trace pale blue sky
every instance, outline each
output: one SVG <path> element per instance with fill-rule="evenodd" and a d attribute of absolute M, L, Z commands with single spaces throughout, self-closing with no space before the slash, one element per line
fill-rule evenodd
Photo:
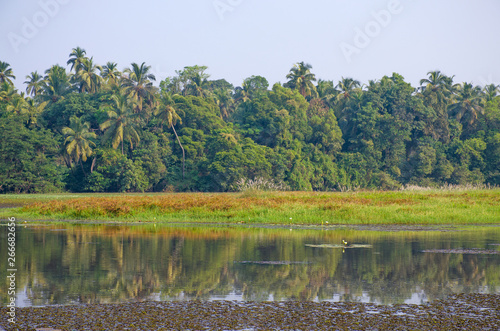
<path fill-rule="evenodd" d="M 146 62 L 159 79 L 174 75 L 176 70 L 195 64 L 208 66 L 212 79 L 225 78 L 236 86 L 245 78 L 255 74 L 265 76 L 272 84 L 277 81 L 286 82 L 285 76 L 294 63 L 301 61 L 309 62 L 318 78 L 338 81 L 342 76 L 355 78 L 363 83 L 397 72 L 414 85 L 430 71 L 438 69 L 446 74 L 455 75 L 455 82 L 469 81 L 477 84 L 500 83 L 500 46 L 498 33 L 500 29 L 500 0 L 318 0 L 314 1 L 284 0 L 263 1 L 237 0 L 145 0 L 141 1 L 71 0 L 0 0 L 0 60 L 10 63 L 17 77 L 16 86 L 23 91 L 25 76 L 35 70 L 42 72 L 54 64 L 65 65 L 72 48 L 80 46 L 101 65 L 109 61 L 117 62 L 120 69 L 130 66 L 130 62 Z M 373 15 L 384 10 L 386 15 L 380 14 L 379 23 Z M 368 32 L 369 36 L 360 36 L 359 31 Z"/>

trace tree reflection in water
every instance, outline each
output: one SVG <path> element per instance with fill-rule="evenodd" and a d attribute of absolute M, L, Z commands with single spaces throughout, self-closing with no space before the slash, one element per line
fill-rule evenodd
<path fill-rule="evenodd" d="M 23 305 L 49 305 L 54 304 L 119 302 L 141 300 L 172 300 L 221 298 L 247 300 L 311 300 L 366 301 L 386 304 L 407 302 L 418 303 L 445 297 L 453 293 L 500 293 L 500 255 L 430 253 L 422 250 L 474 248 L 499 250 L 500 229 L 492 228 L 453 232 L 423 231 L 391 232 L 345 230 L 293 230 L 248 228 L 199 227 L 139 226 L 79 225 L 64 228 L 44 227 L 18 228 L 17 251 L 17 290 L 29 299 Z M 372 248 L 342 249 L 328 246 L 342 243 L 343 238 L 350 243 L 370 244 Z M 6 258 L 0 260 L 0 277 L 6 278 Z M 6 228 L 1 228 L 0 247 L 6 247 Z M 0 287 L 1 304 L 6 304 L 7 287 Z"/>

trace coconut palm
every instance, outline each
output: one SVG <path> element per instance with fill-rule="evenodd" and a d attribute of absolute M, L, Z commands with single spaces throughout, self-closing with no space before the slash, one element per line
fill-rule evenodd
<path fill-rule="evenodd" d="M 426 79 L 421 79 L 420 82 L 421 87 L 420 88 L 421 92 L 428 95 L 433 94 L 434 103 L 447 103 L 448 99 L 452 93 L 453 87 L 452 89 L 453 76 L 451 77 L 444 75 L 439 71 L 432 71 L 428 73 L 429 77 Z"/>
<path fill-rule="evenodd" d="M 17 78 L 13 75 L 13 71 L 11 67 L 10 69 L 10 64 L 6 62 L 0 61 L 0 83 L 2 83 L 6 82 L 12 85 L 14 85 L 12 81 L 12 79 L 13 79 Z"/>
<path fill-rule="evenodd" d="M 162 124 L 165 123 L 172 129 L 175 135 L 179 145 L 182 151 L 183 156 L 182 159 L 182 179 L 184 179 L 185 167 L 185 152 L 175 129 L 175 124 L 179 121 L 182 125 L 182 119 L 177 113 L 175 107 L 175 103 L 171 96 L 165 93 L 161 101 L 159 107 L 155 111 L 155 115 L 160 119 Z"/>
<path fill-rule="evenodd" d="M 97 74 L 97 70 L 102 71 L 102 66 L 93 64 L 93 58 L 84 58 L 81 63 L 80 69 L 75 77 L 78 82 L 79 88 L 80 93 L 86 92 L 90 93 L 94 93 L 98 92 L 102 84 L 103 80 L 101 76 Z"/>
<path fill-rule="evenodd" d="M 204 75 L 198 72 L 197 72 L 190 76 L 189 78 L 189 82 L 186 86 L 184 90 L 184 95 L 191 95 L 201 97 L 207 97 L 211 96 L 211 91 L 208 90 L 208 82 Z"/>
<path fill-rule="evenodd" d="M 453 92 L 453 76 L 451 77 L 444 75 L 439 71 L 428 72 L 429 77 L 420 81 L 421 86 L 419 89 L 425 106 L 434 108 L 436 119 L 432 125 L 433 129 L 432 132 L 435 138 L 439 138 L 443 142 L 448 142 L 450 138 L 450 132 L 449 132 L 447 107 L 451 100 Z"/>
<path fill-rule="evenodd" d="M 39 95 L 43 90 L 43 77 L 36 70 L 35 72 L 31 72 L 31 74 L 26 76 L 27 80 L 23 83 L 27 84 L 26 92 L 30 95 L 35 96 Z"/>
<path fill-rule="evenodd" d="M 11 99 L 10 104 L 7 105 L 6 109 L 7 111 L 15 113 L 19 115 L 22 114 L 26 113 L 26 106 L 27 106 L 26 102 L 24 98 L 24 93 L 19 94 L 21 95 L 17 94 Z"/>
<path fill-rule="evenodd" d="M 58 65 L 54 65 L 49 69 L 45 71 L 45 75 L 44 80 L 42 86 L 42 91 L 41 96 L 42 100 L 46 101 L 50 101 L 53 103 L 59 100 L 64 98 L 68 93 L 72 92 L 73 88 L 70 82 L 70 76 L 66 72 L 64 68 Z"/>
<path fill-rule="evenodd" d="M 26 112 L 29 116 L 28 123 L 32 125 L 36 125 L 38 117 L 40 116 L 45 109 L 48 103 L 48 101 L 43 102 L 39 103 L 34 100 L 36 99 L 30 98 L 26 98 Z"/>
<path fill-rule="evenodd" d="M 478 114 L 484 114 L 484 97 L 482 94 L 481 88 L 473 85 L 469 83 L 464 83 L 457 86 L 457 93 L 454 104 L 449 105 L 448 109 L 450 113 L 450 115 L 455 116 L 458 121 L 465 125 L 471 125 L 477 120 Z"/>
<path fill-rule="evenodd" d="M 130 144 L 130 148 L 133 149 L 135 144 L 140 143 L 140 138 L 136 130 L 136 114 L 134 111 L 135 104 L 132 99 L 122 93 L 120 94 L 115 94 L 111 97 L 113 101 L 113 110 L 107 112 L 109 119 L 100 125 L 100 129 L 104 131 L 103 140 L 106 141 L 111 141 L 112 146 L 115 150 L 121 144 L 122 155 L 124 151 L 123 143 L 126 139 Z"/>
<path fill-rule="evenodd" d="M 101 77 L 105 80 L 108 85 L 114 86 L 118 85 L 121 75 L 121 71 L 120 73 L 117 69 L 117 63 L 113 62 L 107 62 L 102 68 L 101 73 Z"/>
<path fill-rule="evenodd" d="M 291 68 L 290 73 L 285 77 L 290 80 L 283 86 L 293 89 L 297 89 L 302 96 L 306 97 L 317 97 L 317 92 L 316 88 L 313 83 L 316 79 L 314 74 L 311 73 L 312 65 L 301 62 L 296 64 Z"/>
<path fill-rule="evenodd" d="M 75 163 L 80 163 L 83 172 L 85 173 L 82 161 L 85 162 L 93 153 L 91 146 L 97 146 L 91 139 L 96 139 L 96 134 L 89 131 L 91 125 L 87 122 L 82 123 L 81 118 L 74 116 L 70 117 L 70 126 L 62 128 L 62 132 L 66 138 L 64 142 L 66 146 L 65 150 L 69 157 L 75 161 Z"/>
<path fill-rule="evenodd" d="M 82 69 L 82 65 L 83 61 L 86 57 L 86 51 L 79 47 L 77 47 L 72 49 L 72 51 L 69 55 L 70 59 L 67 61 L 67 65 L 71 65 L 70 71 L 71 70 L 72 70 L 76 73 L 77 73 Z"/>
<path fill-rule="evenodd" d="M 498 92 L 499 86 L 494 84 L 488 84 L 490 85 L 486 85 L 483 89 L 483 92 L 487 101 L 492 101 L 498 94 Z"/>
<path fill-rule="evenodd" d="M 354 93 L 359 92 L 361 91 L 360 86 L 361 86 L 360 82 L 351 78 L 346 78 L 342 77 L 340 81 L 338 83 L 336 87 L 338 91 L 337 100 L 340 101 L 348 101 L 352 98 Z"/>
<path fill-rule="evenodd" d="M 0 84 L 0 101 L 7 104 L 11 103 L 18 95 L 17 91 L 13 85 L 6 81 L 5 81 L 1 83 Z"/>
<path fill-rule="evenodd" d="M 228 118 L 230 115 L 234 110 L 234 105 L 235 101 L 232 96 L 231 93 L 231 89 L 217 89 L 213 92 L 214 98 L 214 99 L 220 110 L 221 116 L 223 118 Z"/>
<path fill-rule="evenodd" d="M 152 108 L 154 108 L 155 102 L 155 95 L 156 89 L 151 82 L 156 80 L 155 76 L 150 71 L 152 66 L 146 66 L 144 61 L 140 66 L 135 63 L 131 63 L 132 69 L 127 68 L 125 71 L 125 75 L 122 81 L 122 86 L 125 92 L 135 104 L 135 111 L 138 112 L 142 111 L 143 103 L 144 102 Z"/>

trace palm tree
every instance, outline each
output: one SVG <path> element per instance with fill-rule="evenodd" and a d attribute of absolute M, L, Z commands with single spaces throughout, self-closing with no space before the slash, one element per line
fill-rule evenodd
<path fill-rule="evenodd" d="M 96 144 L 90 139 L 94 139 L 98 136 L 93 132 L 89 132 L 90 126 L 89 122 L 81 122 L 81 118 L 74 116 L 70 117 L 70 126 L 62 128 L 62 133 L 65 135 L 66 139 L 65 138 L 66 152 L 69 157 L 74 159 L 75 163 L 81 162 L 80 163 L 83 172 L 85 173 L 82 161 L 85 162 L 88 157 L 92 155 L 92 151 L 91 146 L 96 146 Z"/>
<path fill-rule="evenodd" d="M 108 85 L 114 85 L 114 86 L 118 85 L 121 75 L 121 71 L 120 73 L 117 69 L 117 63 L 113 62 L 107 62 L 102 68 L 101 73 L 101 77 L 105 80 Z"/>
<path fill-rule="evenodd" d="M 13 85 L 6 81 L 0 83 L 0 101 L 1 101 L 8 104 L 12 102 L 18 95 L 17 91 Z"/>
<path fill-rule="evenodd" d="M 26 98 L 26 111 L 29 117 L 28 122 L 29 124 L 36 125 L 38 116 L 44 111 L 48 103 L 48 101 L 38 103 L 32 98 Z"/>
<path fill-rule="evenodd" d="M 499 86 L 494 84 L 488 84 L 490 85 L 486 85 L 483 89 L 483 92 L 487 101 L 492 101 L 498 94 L 498 92 Z"/>
<path fill-rule="evenodd" d="M 206 66 L 200 66 L 196 65 L 194 66 L 188 66 L 184 67 L 184 70 L 176 71 L 178 78 L 173 82 L 179 85 L 182 89 L 182 93 L 185 97 L 187 95 L 202 96 L 202 97 L 211 95 L 207 88 L 208 83 L 207 79 L 211 76 L 204 71 L 209 68 Z"/>
<path fill-rule="evenodd" d="M 36 70 L 35 72 L 31 72 L 31 74 L 26 76 L 27 80 L 23 83 L 27 84 L 26 92 L 30 95 L 35 96 L 39 95 L 42 92 L 43 88 L 43 78 Z"/>
<path fill-rule="evenodd" d="M 140 138 L 135 128 L 136 124 L 135 120 L 137 115 L 134 111 L 135 104 L 132 99 L 122 93 L 120 94 L 115 94 L 111 97 L 113 101 L 113 110 L 107 112 L 109 119 L 100 125 L 100 129 L 104 131 L 103 140 L 112 142 L 112 146 L 115 150 L 121 143 L 122 155 L 124 152 L 123 144 L 124 140 L 128 140 L 130 144 L 131 149 L 133 149 L 134 145 L 140 142 Z"/>
<path fill-rule="evenodd" d="M 452 92 L 452 88 L 453 76 L 451 77 L 444 75 L 439 71 L 428 71 L 429 78 L 420 80 L 420 89 L 423 94 L 427 93 L 433 93 L 437 102 L 440 103 L 446 103 L 448 98 Z"/>
<path fill-rule="evenodd" d="M 74 70 L 75 73 L 77 73 L 82 69 L 82 65 L 83 61 L 86 57 L 86 51 L 79 47 L 77 47 L 72 49 L 72 51 L 69 55 L 70 59 L 67 61 L 67 65 L 71 65 L 71 66 L 70 70 Z"/>
<path fill-rule="evenodd" d="M 352 98 L 353 94 L 353 93 L 358 92 L 360 91 L 360 87 L 361 85 L 359 81 L 351 78 L 345 78 L 343 76 L 336 86 L 338 90 L 337 100 L 339 101 L 341 100 L 348 101 Z"/>
<path fill-rule="evenodd" d="M 76 79 L 79 80 L 79 89 L 80 93 L 86 92 L 91 93 L 97 93 L 102 85 L 103 78 L 96 73 L 97 69 L 101 71 L 103 70 L 101 66 L 93 64 L 93 58 L 84 58 L 81 63 L 80 70 L 77 72 Z"/>
<path fill-rule="evenodd" d="M 184 91 L 184 95 L 192 95 L 200 97 L 208 97 L 212 94 L 211 93 L 206 87 L 207 87 L 207 79 L 201 74 L 197 72 L 189 78 L 189 82 L 185 88 Z"/>
<path fill-rule="evenodd" d="M 478 86 L 474 86 L 469 83 L 464 83 L 457 86 L 457 93 L 455 102 L 448 107 L 450 114 L 455 116 L 457 120 L 463 124 L 472 125 L 477 119 L 479 113 L 484 114 L 484 97 L 482 94 L 481 88 Z"/>
<path fill-rule="evenodd" d="M 293 89 L 297 89 L 302 96 L 306 97 L 317 97 L 317 92 L 316 88 L 313 83 L 316 79 L 314 74 L 311 73 L 312 65 L 301 62 L 296 64 L 291 68 L 290 73 L 285 77 L 290 80 L 283 86 Z"/>
<path fill-rule="evenodd" d="M 17 94 L 12 98 L 9 105 L 7 105 L 6 109 L 7 111 L 15 113 L 19 115 L 22 114 L 26 113 L 26 102 L 24 98 L 24 93 L 21 93 L 21 95 Z"/>
<path fill-rule="evenodd" d="M 64 99 L 64 96 L 71 92 L 73 89 L 70 82 L 70 78 L 66 72 L 64 68 L 58 65 L 54 65 L 49 69 L 45 71 L 46 76 L 44 78 L 42 89 L 41 98 L 45 101 L 50 101 L 54 103 L 61 99 Z"/>
<path fill-rule="evenodd" d="M 213 94 L 214 94 L 214 98 L 217 105 L 219 106 L 222 119 L 223 118 L 228 118 L 233 111 L 234 109 L 234 104 L 235 102 L 231 94 L 231 89 L 216 89 Z"/>
<path fill-rule="evenodd" d="M 13 75 L 13 71 L 11 67 L 10 69 L 10 64 L 6 62 L 0 61 L 0 83 L 2 83 L 6 82 L 12 85 L 14 85 L 12 81 L 12 79 L 13 79 L 17 78 Z"/>
<path fill-rule="evenodd" d="M 450 138 L 448 119 L 447 107 L 451 99 L 453 91 L 453 76 L 451 77 L 444 75 L 439 71 L 428 72 L 429 77 L 420 81 L 421 86 L 419 89 L 423 98 L 424 104 L 425 106 L 433 108 L 436 114 L 436 119 L 432 125 L 434 128 L 433 132 L 435 137 L 444 142 L 448 142 Z"/>
<path fill-rule="evenodd" d="M 175 107 L 175 103 L 173 99 L 168 94 L 164 94 L 164 96 L 161 101 L 160 106 L 156 109 L 155 114 L 162 122 L 162 124 L 165 123 L 172 129 L 175 135 L 179 145 L 182 151 L 183 156 L 182 161 L 182 178 L 184 181 L 185 165 L 185 152 L 183 147 L 178 136 L 174 126 L 179 121 L 182 125 L 182 119 L 177 113 Z"/>
<path fill-rule="evenodd" d="M 136 112 L 142 111 L 143 101 L 152 108 L 154 108 L 156 88 L 153 85 L 152 81 L 156 80 L 155 76 L 150 72 L 151 66 L 146 66 L 144 61 L 140 66 L 135 63 L 131 64 L 132 68 L 125 70 L 126 75 L 123 79 L 122 86 L 127 94 L 136 105 Z"/>

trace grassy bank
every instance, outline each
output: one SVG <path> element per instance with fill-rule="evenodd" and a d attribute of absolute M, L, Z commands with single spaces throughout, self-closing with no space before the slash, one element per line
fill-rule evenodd
<path fill-rule="evenodd" d="M 0 217 L 4 219 L 11 216 L 26 220 L 69 220 L 147 222 L 193 222 L 250 223 L 285 224 L 365 224 L 500 224 L 500 188 L 489 190 L 443 191 L 355 192 L 342 193 L 294 192 L 214 193 L 174 193 L 152 194 L 61 194 L 39 195 L 0 195 Z"/>

